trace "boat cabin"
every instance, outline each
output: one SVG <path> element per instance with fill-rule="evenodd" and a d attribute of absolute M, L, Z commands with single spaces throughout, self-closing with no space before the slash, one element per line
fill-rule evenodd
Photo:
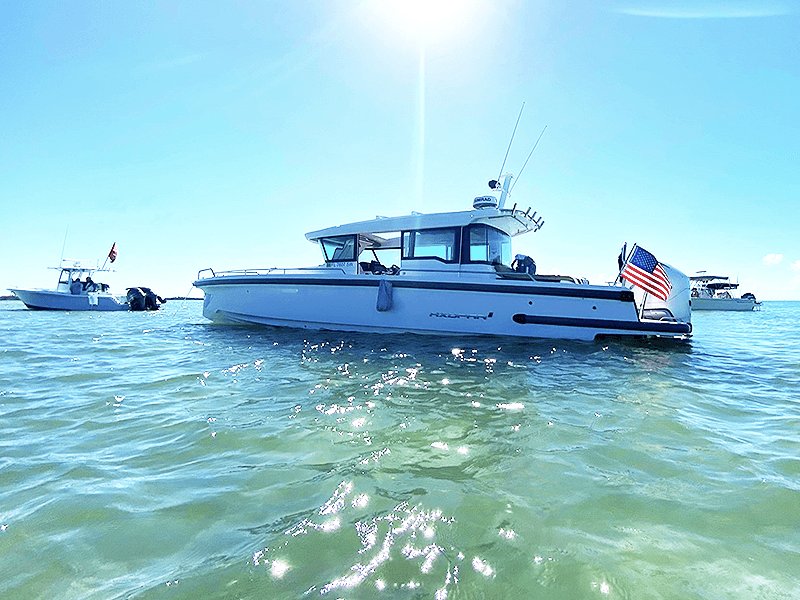
<path fill-rule="evenodd" d="M 60 273 L 56 290 L 58 292 L 66 293 L 74 295 L 86 292 L 103 292 L 108 291 L 109 285 L 104 283 L 94 282 L 91 277 L 92 273 L 101 269 L 82 267 L 79 263 L 75 263 L 69 266 L 50 267 L 54 269 L 60 269 Z"/>
<path fill-rule="evenodd" d="M 723 276 L 701 275 L 690 277 L 691 287 L 691 297 L 698 298 L 719 298 L 728 299 L 733 297 L 731 293 L 739 287 L 739 284 L 730 282 L 728 277 Z"/>
<path fill-rule="evenodd" d="M 511 238 L 507 233 L 489 225 L 477 223 L 461 227 L 451 227 L 402 231 L 399 236 L 392 238 L 383 238 L 376 235 L 363 233 L 321 237 L 316 240 L 320 244 L 326 266 L 346 267 L 346 263 L 358 263 L 360 272 L 381 273 L 389 270 L 383 265 L 399 263 L 405 267 L 444 269 L 466 265 L 504 265 L 510 268 L 512 261 Z"/>
<path fill-rule="evenodd" d="M 426 214 L 415 213 L 398 217 L 377 217 L 372 220 L 347 224 L 307 233 L 307 240 L 320 244 L 326 267 L 334 267 L 353 273 L 393 274 L 402 269 L 449 271 L 496 269 L 504 267 L 510 270 L 513 259 L 511 237 L 540 229 L 544 222 L 529 211 L 500 208 L 496 202 L 490 203 L 485 196 L 476 198 L 473 211 Z"/>

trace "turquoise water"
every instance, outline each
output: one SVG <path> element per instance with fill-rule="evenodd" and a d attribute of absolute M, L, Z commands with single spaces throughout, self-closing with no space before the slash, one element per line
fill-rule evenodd
<path fill-rule="evenodd" d="M 172 301 L 156 313 L 54 313 L 26 311 L 17 302 L 0 302 L 0 595 L 3 599 L 60 598 L 334 598 L 763 599 L 800 597 L 800 302 L 766 302 L 761 313 L 694 313 L 694 341 L 679 346 L 650 343 L 423 339 L 412 336 L 362 336 L 211 325 L 200 316 L 201 303 Z"/>

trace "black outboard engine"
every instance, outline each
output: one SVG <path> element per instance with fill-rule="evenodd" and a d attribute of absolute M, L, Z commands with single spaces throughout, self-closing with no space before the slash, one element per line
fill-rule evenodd
<path fill-rule="evenodd" d="M 154 293 L 150 288 L 143 287 L 139 288 L 144 292 L 145 296 L 145 310 L 157 310 L 161 304 L 165 303 L 164 299 Z"/>
<path fill-rule="evenodd" d="M 140 288 L 127 288 L 127 302 L 130 306 L 130 311 L 145 311 L 145 296 Z"/>
<path fill-rule="evenodd" d="M 130 311 L 158 310 L 159 306 L 167 301 L 154 293 L 150 288 L 144 287 L 127 288 L 127 301 L 130 306 Z"/>
<path fill-rule="evenodd" d="M 532 258 L 526 255 L 517 254 L 512 264 L 513 271 L 520 273 L 526 273 L 530 275 L 535 275 L 536 271 L 536 263 Z"/>

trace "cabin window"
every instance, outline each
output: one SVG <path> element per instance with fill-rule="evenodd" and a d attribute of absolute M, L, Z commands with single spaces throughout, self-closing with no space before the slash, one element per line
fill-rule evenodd
<path fill-rule="evenodd" d="M 457 227 L 403 232 L 403 238 L 402 259 L 436 259 L 446 262 L 457 262 L 459 255 L 460 231 Z"/>
<path fill-rule="evenodd" d="M 466 228 L 466 237 L 468 241 L 468 247 L 464 262 L 477 263 L 501 264 L 511 266 L 512 258 L 511 239 L 509 235 L 493 227 L 481 224 L 474 224 Z"/>
<path fill-rule="evenodd" d="M 345 236 L 337 236 L 320 239 L 320 244 L 323 250 L 326 262 L 337 262 L 356 261 L 356 235 L 347 235 Z"/>

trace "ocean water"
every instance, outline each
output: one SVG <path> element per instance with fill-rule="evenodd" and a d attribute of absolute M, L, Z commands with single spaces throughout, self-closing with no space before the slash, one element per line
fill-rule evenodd
<path fill-rule="evenodd" d="M 755 313 L 694 313 L 694 340 L 685 344 L 454 339 L 324 333 L 213 325 L 202 318 L 200 301 L 172 301 L 156 313 L 56 313 L 27 311 L 18 302 L 0 302 L 0 595 L 4 599 L 295 599 L 299 598 L 564 599 L 781 599 L 800 598 L 800 302 L 767 302 Z"/>

